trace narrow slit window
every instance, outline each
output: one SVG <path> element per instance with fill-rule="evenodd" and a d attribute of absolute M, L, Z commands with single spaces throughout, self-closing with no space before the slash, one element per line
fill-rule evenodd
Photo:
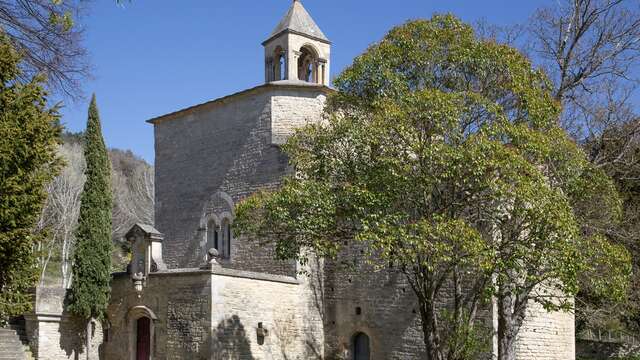
<path fill-rule="evenodd" d="M 285 58 L 283 54 L 281 54 L 278 61 L 279 63 L 279 76 L 278 80 L 282 80 L 286 79 L 286 62 Z"/>
<path fill-rule="evenodd" d="M 218 226 L 215 220 L 211 219 L 207 224 L 207 250 L 214 248 L 219 251 L 220 251 L 219 231 Z"/>
<path fill-rule="evenodd" d="M 220 253 L 223 257 L 228 258 L 230 257 L 231 243 L 232 234 L 231 230 L 230 221 L 227 219 L 223 220 L 221 229 L 222 235 L 222 242 L 221 246 Z"/>

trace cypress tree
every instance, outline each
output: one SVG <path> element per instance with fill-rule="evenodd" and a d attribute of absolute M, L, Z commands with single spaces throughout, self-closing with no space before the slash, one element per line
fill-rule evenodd
<path fill-rule="evenodd" d="M 58 114 L 56 108 L 47 108 L 47 95 L 42 86 L 44 77 L 37 76 L 27 81 L 23 80 L 19 69 L 22 59 L 0 28 L 0 324 L 9 317 L 28 311 L 31 305 L 31 297 L 28 290 L 36 284 L 38 275 L 33 247 L 46 235 L 33 231 L 46 199 L 45 185 L 59 172 L 60 161 L 55 152 L 60 139 L 61 128 L 58 123 Z"/>
<path fill-rule="evenodd" d="M 94 93 L 88 111 L 88 118 L 84 142 L 84 153 L 86 161 L 86 180 L 81 197 L 81 205 L 76 233 L 77 242 L 73 257 L 73 277 L 71 289 L 69 310 L 76 315 L 86 319 L 93 318 L 102 319 L 108 306 L 110 290 L 111 256 L 112 247 L 111 240 L 111 223 L 112 197 L 110 183 L 110 163 L 106 147 L 103 139 L 96 99 Z"/>

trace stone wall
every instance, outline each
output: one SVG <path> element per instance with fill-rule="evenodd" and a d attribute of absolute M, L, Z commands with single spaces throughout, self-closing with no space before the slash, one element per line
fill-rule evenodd
<path fill-rule="evenodd" d="M 302 91 L 295 92 L 285 91 L 275 91 L 271 99 L 271 122 L 272 144 L 284 144 L 286 140 L 295 130 L 309 123 L 320 122 L 323 111 L 326 97 L 325 93 Z"/>
<path fill-rule="evenodd" d="M 361 246 L 352 245 L 343 250 L 337 260 L 328 262 L 325 271 L 326 314 L 324 323 L 327 359 L 351 359 L 352 344 L 355 335 L 362 332 L 369 337 L 372 360 L 403 359 L 426 359 L 424 340 L 416 295 L 402 272 L 390 267 L 385 263 L 372 264 L 365 257 L 366 252 Z M 476 325 L 485 329 L 481 332 L 485 337 L 485 358 L 490 358 L 492 333 L 492 320 L 491 305 L 487 303 L 479 306 Z M 437 305 L 443 309 L 450 307 L 453 296 L 453 287 L 445 285 L 441 291 L 441 296 Z"/>
<path fill-rule="evenodd" d="M 325 285 L 326 311 L 325 321 L 326 353 L 329 359 L 350 359 L 351 344 L 355 334 L 362 332 L 369 336 L 372 360 L 398 359 L 425 359 L 423 337 L 417 307 L 417 300 L 404 276 L 398 272 L 382 271 L 377 272 L 370 268 L 356 264 L 356 269 L 349 269 L 346 263 L 332 262 L 327 265 Z"/>
<path fill-rule="evenodd" d="M 288 167 L 286 156 L 272 142 L 290 126 L 319 118 L 322 101 L 327 88 L 318 86 L 296 86 L 289 84 L 268 84 L 250 90 L 153 120 L 155 132 L 156 214 L 155 227 L 165 235 L 164 250 L 165 261 L 170 268 L 194 268 L 202 263 L 206 250 L 206 213 L 226 204 L 216 203 L 215 198 L 231 199 L 226 206 L 232 211 L 234 203 L 258 190 L 276 186 Z M 295 270 L 294 264 L 274 261 L 272 247 L 258 247 L 244 239 L 234 239 L 231 243 L 231 259 L 224 264 L 231 268 L 284 275 L 292 275 Z M 272 119 L 272 103 L 275 108 L 276 117 Z M 272 124 L 278 125 L 277 131 L 272 132 Z"/>
<path fill-rule="evenodd" d="M 38 360 L 66 360 L 84 358 L 82 359 L 99 360 L 102 351 L 103 329 L 101 322 L 92 321 L 87 328 L 86 322 L 69 314 L 64 310 L 64 306 L 67 290 L 62 288 L 50 288 L 38 287 L 36 291 L 36 301 L 33 313 L 25 315 L 25 323 L 26 331 L 32 353 Z M 87 342 L 87 333 L 90 338 Z"/>
<path fill-rule="evenodd" d="M 321 309 L 311 302 L 313 295 L 306 279 L 268 278 L 259 279 L 251 275 L 233 276 L 214 274 L 212 278 L 213 319 L 213 341 L 212 354 L 217 355 L 219 359 L 255 359 L 292 360 L 322 359 L 324 338 L 322 328 Z M 266 329 L 267 333 L 263 338 L 258 336 L 258 328 Z"/>
<path fill-rule="evenodd" d="M 209 270 L 170 271 L 151 274 L 140 297 L 135 292 L 128 276 L 124 274 L 117 276 L 113 283 L 112 300 L 108 313 L 111 326 L 108 333 L 108 341 L 103 344 L 106 360 L 128 360 L 135 351 L 135 320 L 141 315 L 153 318 L 152 352 L 154 359 L 248 359 L 305 359 L 321 358 L 323 350 L 322 322 L 319 307 L 313 301 L 312 286 L 314 282 L 305 277 L 297 278 L 220 268 Z M 256 330 L 260 327 L 267 330 L 267 335 L 260 339 Z"/>
<path fill-rule="evenodd" d="M 567 312 L 550 312 L 546 310 L 539 304 L 531 302 L 528 304 L 527 316 L 517 339 L 517 359 L 522 360 L 562 360 L 575 358 L 575 321 L 573 313 Z"/>
<path fill-rule="evenodd" d="M 356 246 L 351 246 L 344 250 L 337 261 L 328 262 L 325 271 L 325 314 L 324 323 L 327 358 L 350 358 L 351 345 L 354 335 L 362 331 L 370 337 L 371 360 L 399 359 L 425 359 L 423 335 L 417 308 L 417 300 L 414 293 L 403 274 L 381 264 L 377 265 L 378 270 L 365 262 L 363 250 Z M 526 319 L 517 341 L 516 358 L 520 360 L 566 360 L 575 358 L 574 315 L 567 312 L 548 312 L 538 304 L 531 302 L 528 310 Z M 493 311 L 490 303 L 480 305 L 477 326 L 484 326 L 483 332 L 487 341 L 487 358 L 491 358 L 491 353 L 497 354 L 497 343 L 489 344 L 494 334 L 493 323 L 497 317 L 497 312 Z M 440 307 L 445 308 L 447 299 L 451 299 L 453 295 L 445 288 L 442 292 Z"/>
<path fill-rule="evenodd" d="M 118 360 L 135 359 L 135 346 L 136 322 L 138 318 L 144 316 L 152 319 L 152 354 L 154 360 L 173 359 L 205 359 L 209 355 L 208 343 L 211 325 L 210 308 L 210 274 L 205 271 L 154 273 L 148 277 L 144 291 L 138 296 L 133 287 L 130 277 L 126 274 L 117 274 L 112 283 L 112 297 L 108 312 L 109 327 L 107 341 L 103 344 L 105 359 Z"/>

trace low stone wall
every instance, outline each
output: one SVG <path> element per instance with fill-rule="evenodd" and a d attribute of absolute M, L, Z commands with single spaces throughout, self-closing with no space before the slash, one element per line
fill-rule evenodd
<path fill-rule="evenodd" d="M 618 359 L 626 356 L 630 358 L 633 356 L 640 356 L 640 344 L 635 344 L 616 342 L 589 340 L 577 338 L 576 343 L 576 360 L 601 360 Z"/>
<path fill-rule="evenodd" d="M 103 339 L 102 326 L 99 322 L 91 322 L 88 328 L 83 321 L 67 313 L 64 308 L 67 290 L 63 288 L 54 288 L 38 287 L 36 291 L 36 300 L 33 313 L 25 314 L 25 328 L 33 355 L 40 360 L 59 360 L 82 359 L 96 360 L 100 358 L 101 345 Z M 87 330 L 89 330 L 89 340 L 87 343 Z"/>
<path fill-rule="evenodd" d="M 622 344 L 614 343 L 608 343 L 585 340 L 576 340 L 576 359 L 581 360 L 605 360 L 612 359 L 617 356 L 623 346 Z"/>

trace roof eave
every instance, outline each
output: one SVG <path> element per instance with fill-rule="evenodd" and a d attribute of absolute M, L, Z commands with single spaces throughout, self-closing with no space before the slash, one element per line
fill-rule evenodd
<path fill-rule="evenodd" d="M 320 89 L 327 94 L 335 92 L 336 90 L 325 85 L 309 83 L 305 84 L 301 83 L 299 84 L 283 82 L 284 83 L 270 82 L 237 92 L 232 94 L 194 105 L 172 112 L 146 120 L 145 122 L 155 125 L 161 122 L 170 120 L 176 116 L 182 114 L 192 111 L 198 108 L 216 103 L 222 103 L 228 99 L 248 94 L 262 89 L 271 87 L 288 88 Z"/>
<path fill-rule="evenodd" d="M 318 37 L 290 29 L 285 29 L 281 31 L 277 33 L 276 33 L 263 42 L 262 43 L 263 47 L 264 46 L 279 36 L 284 33 L 289 33 L 298 35 L 306 37 L 310 39 L 324 43 L 330 45 L 332 44 L 330 40 L 323 38 Z"/>

